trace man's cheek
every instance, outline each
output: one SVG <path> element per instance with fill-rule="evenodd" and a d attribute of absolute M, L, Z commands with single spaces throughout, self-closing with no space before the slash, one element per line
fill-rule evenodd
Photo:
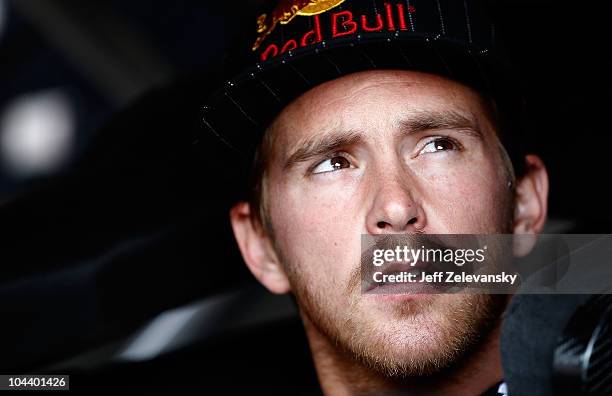
<path fill-rule="evenodd" d="M 477 233 L 489 228 L 489 224 L 494 222 L 498 214 L 498 208 L 501 196 L 498 186 L 494 180 L 467 172 L 456 172 L 452 174 L 447 173 L 434 175 L 423 186 L 423 203 L 430 231 L 439 232 L 461 233 L 470 232 Z"/>
<path fill-rule="evenodd" d="M 359 198 L 354 195 L 352 186 L 341 185 L 326 185 L 320 186 L 314 185 L 307 188 L 296 189 L 286 194 L 282 211 L 287 214 L 293 226 L 298 227 L 301 232 L 312 234 L 324 234 L 330 237 L 340 233 L 349 234 L 356 231 Z"/>
<path fill-rule="evenodd" d="M 280 227 L 275 229 L 278 243 L 282 244 L 283 250 L 288 253 L 290 260 L 299 262 L 315 272 L 314 276 L 320 275 L 325 276 L 330 280 L 337 280 L 343 277 L 343 273 L 348 273 L 359 263 L 360 241 L 360 233 L 354 215 L 349 215 L 342 210 L 351 210 L 345 206 L 339 206 L 332 202 L 323 203 L 319 200 L 311 200 L 300 205 L 289 205 L 278 208 Z"/>
<path fill-rule="evenodd" d="M 447 216 L 449 217 L 448 221 L 453 223 L 453 228 L 462 233 L 487 233 L 495 230 L 500 220 L 500 211 L 498 207 L 500 204 L 500 197 L 491 189 L 479 192 L 478 188 L 482 188 L 482 185 L 469 185 L 465 188 L 471 188 L 472 194 L 468 189 L 467 196 L 463 194 L 449 202 Z"/>
<path fill-rule="evenodd" d="M 306 212 L 314 213 L 317 215 L 305 216 L 301 213 L 293 218 L 296 220 L 291 226 L 291 232 L 292 238 L 300 248 L 307 256 L 315 258 L 319 261 L 327 261 L 338 258 L 343 252 L 353 249 L 353 239 L 359 240 L 359 233 L 352 224 L 348 223 L 352 216 L 339 216 L 334 213 L 329 213 L 322 210 L 312 211 L 306 210 Z"/>

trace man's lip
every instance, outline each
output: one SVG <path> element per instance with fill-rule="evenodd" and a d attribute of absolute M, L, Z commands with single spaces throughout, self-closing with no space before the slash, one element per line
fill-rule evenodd
<path fill-rule="evenodd" d="M 385 300 L 389 297 L 393 297 L 398 296 L 395 299 L 401 300 L 405 300 L 405 297 L 414 298 L 418 296 L 433 294 L 437 294 L 438 291 L 436 287 L 430 284 L 424 283 L 419 283 L 409 284 L 403 283 L 395 284 L 391 283 L 391 284 L 380 285 L 368 292 L 365 292 L 364 295 L 369 296 L 373 296 Z"/>
<path fill-rule="evenodd" d="M 381 284 L 374 281 L 373 276 L 374 272 L 380 272 L 384 275 L 389 275 L 395 273 L 405 272 L 409 272 L 415 270 L 423 270 L 428 267 L 428 263 L 419 260 L 413 263 L 410 262 L 398 261 L 391 262 L 375 268 L 370 272 L 369 277 L 367 284 L 367 289 L 364 291 L 369 292 L 376 288 L 381 286 Z"/>
<path fill-rule="evenodd" d="M 385 264 L 377 268 L 382 268 L 381 272 L 384 274 L 390 274 L 395 272 L 408 271 L 416 269 L 423 269 L 428 268 L 429 264 L 420 260 L 413 263 L 411 262 L 396 261 Z"/>

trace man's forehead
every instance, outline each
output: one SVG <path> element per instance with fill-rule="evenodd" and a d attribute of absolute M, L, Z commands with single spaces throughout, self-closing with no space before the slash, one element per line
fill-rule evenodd
<path fill-rule="evenodd" d="M 349 98 L 350 100 L 359 99 L 360 95 L 364 95 L 373 90 L 380 90 L 390 94 L 397 93 L 401 87 L 403 94 L 417 93 L 423 95 L 428 94 L 468 95 L 473 94 L 471 89 L 460 83 L 434 74 L 403 70 L 371 70 L 351 74 L 323 83 L 307 91 L 287 106 L 285 110 L 297 108 L 302 111 L 306 109 L 312 109 L 313 105 L 321 105 Z"/>
<path fill-rule="evenodd" d="M 368 123 L 381 122 L 392 124 L 396 126 L 413 118 L 422 118 L 429 113 L 434 116 L 440 114 L 459 116 L 476 124 L 480 124 L 484 108 L 478 94 L 466 86 L 448 79 L 431 74 L 408 71 L 367 71 L 346 76 L 322 84 L 312 89 L 287 106 L 276 119 L 270 131 L 274 136 L 277 155 L 290 152 L 294 146 L 315 136 L 347 129 L 363 129 Z"/>
<path fill-rule="evenodd" d="M 407 86 L 414 84 L 429 85 L 433 86 L 438 85 L 442 86 L 449 83 L 458 84 L 444 77 L 429 73 L 409 70 L 367 70 L 346 75 L 319 85 L 307 92 L 307 94 L 319 91 L 325 91 L 327 86 L 332 86 L 336 89 L 341 88 L 352 88 L 358 90 L 376 83 L 385 84 L 394 84 L 401 83 Z"/>

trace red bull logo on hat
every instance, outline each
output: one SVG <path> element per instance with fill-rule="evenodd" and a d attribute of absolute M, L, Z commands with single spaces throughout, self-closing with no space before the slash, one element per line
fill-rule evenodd
<path fill-rule="evenodd" d="M 295 17 L 299 15 L 306 16 L 311 16 L 323 13 L 343 3 L 346 0 L 281 0 L 276 8 L 270 16 L 263 14 L 257 19 L 257 31 L 259 35 L 252 49 L 254 51 L 258 49 L 267 36 L 273 32 L 278 23 L 287 24 Z"/>
<path fill-rule="evenodd" d="M 361 32 L 379 32 L 384 30 L 393 31 L 415 31 L 410 21 L 410 15 L 416 11 L 413 5 L 408 6 L 402 2 L 393 4 L 389 2 L 384 3 L 384 9 L 369 15 L 356 15 L 350 9 L 329 13 L 329 22 L 324 25 L 329 27 L 329 32 L 322 31 L 321 14 L 334 8 L 346 0 L 324 1 L 282 1 L 270 18 L 265 14 L 258 17 L 258 38 L 252 49 L 256 51 L 260 48 L 263 42 L 272 32 L 278 23 L 287 24 L 298 15 L 307 15 L 313 18 L 312 24 L 313 28 L 296 38 L 291 38 L 281 43 L 270 43 L 259 54 L 260 60 L 265 61 L 289 51 L 319 43 L 326 38 L 332 39 L 357 34 Z"/>

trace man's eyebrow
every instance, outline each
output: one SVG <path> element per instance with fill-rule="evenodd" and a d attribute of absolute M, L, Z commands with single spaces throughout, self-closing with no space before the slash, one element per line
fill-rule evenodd
<path fill-rule="evenodd" d="M 317 136 L 307 139 L 296 145 L 298 147 L 289 156 L 284 165 L 284 169 L 288 169 L 298 163 L 306 161 L 312 158 L 323 156 L 353 145 L 357 143 L 363 139 L 362 134 L 354 130 L 339 130 L 327 133 L 323 135 Z"/>
<path fill-rule="evenodd" d="M 432 111 L 423 112 L 400 121 L 401 130 L 405 133 L 412 134 L 431 130 L 448 129 L 460 130 L 471 135 L 482 139 L 483 137 L 479 124 L 473 118 L 456 111 L 450 110 L 430 112 Z"/>
<path fill-rule="evenodd" d="M 430 130 L 449 129 L 459 130 L 470 135 L 483 139 L 482 133 L 477 122 L 471 118 L 458 112 L 450 110 L 443 111 L 426 111 L 412 115 L 400 121 L 400 130 L 402 134 L 414 134 Z M 297 148 L 288 157 L 284 165 L 284 169 L 290 168 L 296 164 L 314 158 L 323 156 L 353 145 L 363 140 L 363 136 L 361 132 L 354 130 L 337 130 L 307 139 L 297 144 Z"/>

